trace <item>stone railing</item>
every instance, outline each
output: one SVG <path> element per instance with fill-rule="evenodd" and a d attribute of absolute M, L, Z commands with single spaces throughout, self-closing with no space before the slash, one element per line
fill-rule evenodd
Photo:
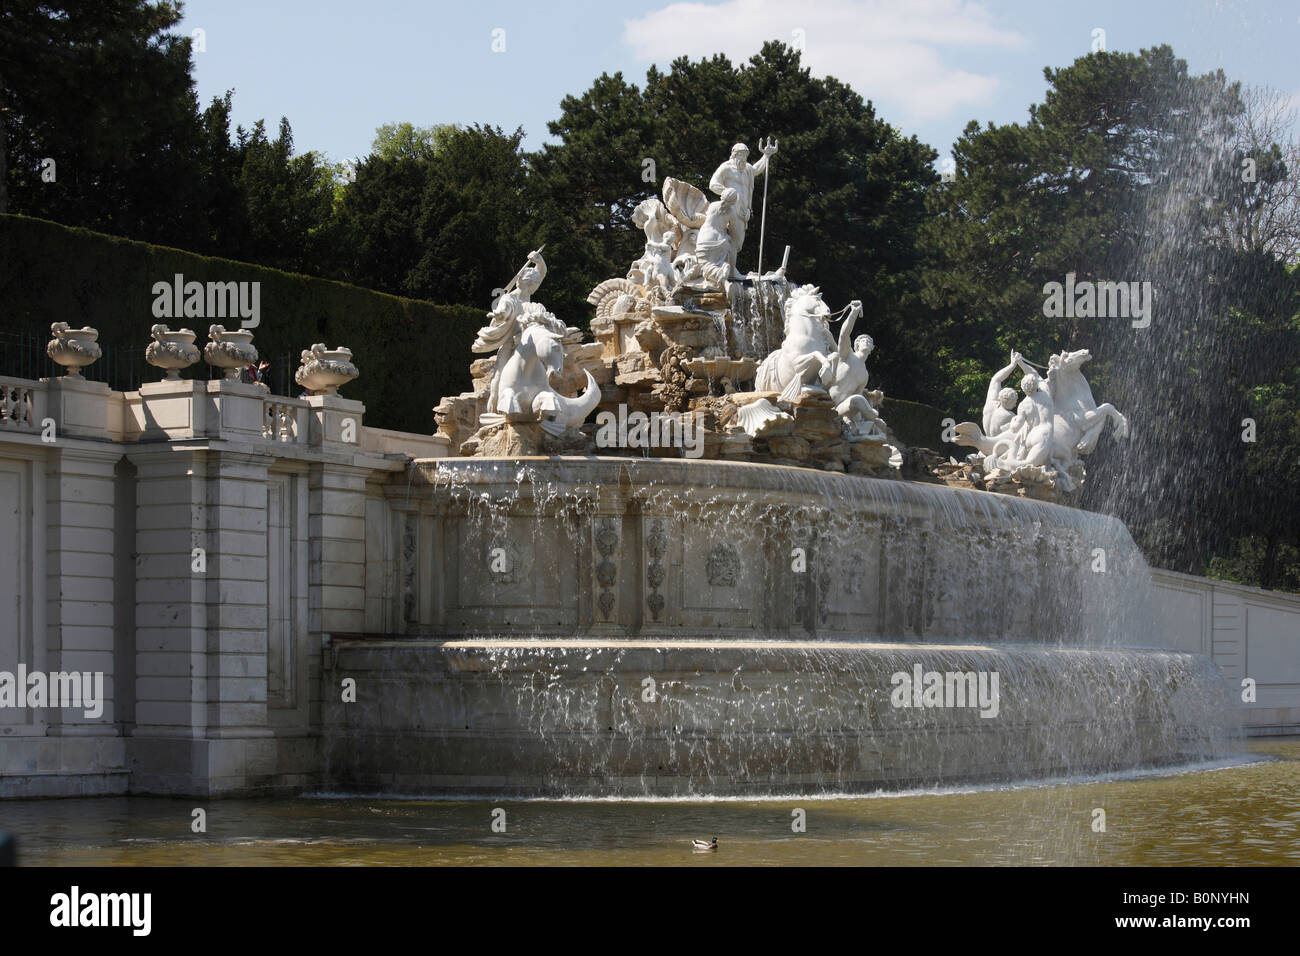
<path fill-rule="evenodd" d="M 268 440 L 286 443 L 299 443 L 306 440 L 305 417 L 305 404 L 298 400 L 269 397 L 263 400 L 263 414 L 262 437 Z"/>
<path fill-rule="evenodd" d="M 104 439 L 129 445 L 142 441 L 213 439 L 271 444 L 298 451 L 323 447 L 385 458 L 435 459 L 450 455 L 447 437 L 377 429 L 363 424 L 364 405 L 333 393 L 294 398 L 270 394 L 263 387 L 228 381 L 178 380 L 145 383 L 137 392 L 114 392 L 102 383 L 62 376 L 43 381 L 0 375 L 0 440 L 7 434 L 30 436 L 41 432 L 43 422 L 50 421 L 58 437 Z"/>
<path fill-rule="evenodd" d="M 35 431 L 40 429 L 43 415 L 44 397 L 45 388 L 41 383 L 28 380 L 0 377 L 0 428 L 8 430 Z"/>

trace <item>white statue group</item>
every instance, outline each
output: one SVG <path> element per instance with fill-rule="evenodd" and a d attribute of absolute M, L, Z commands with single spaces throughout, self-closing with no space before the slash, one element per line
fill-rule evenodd
<path fill-rule="evenodd" d="M 1127 435 L 1128 422 L 1111 404 L 1097 405 L 1079 368 L 1092 356 L 1084 350 L 1052 355 L 1043 377 L 1017 352 L 991 379 L 981 424 L 965 422 L 955 427 L 955 442 L 977 449 L 968 461 L 991 479 L 1006 478 L 1070 492 L 1084 478 L 1079 456 L 1092 451 L 1107 421 L 1113 421 L 1119 438 Z M 755 178 L 768 172 L 777 145 L 771 141 L 756 164 L 748 164 L 748 148 L 738 143 L 708 183 L 718 199 L 710 203 L 699 189 L 675 179 L 665 179 L 662 199 L 648 198 L 636 207 L 632 220 L 647 235 L 644 253 L 632 266 L 628 279 L 663 302 L 681 285 L 715 291 L 744 278 L 735 267 L 751 215 Z M 552 386 L 550 377 L 564 375 L 566 348 L 582 341 L 581 330 L 566 325 L 533 299 L 547 272 L 540 249 L 529 254 L 527 262 L 495 302 L 472 347 L 476 353 L 497 352 L 481 425 L 535 423 L 554 436 L 579 427 L 600 403 L 601 390 L 588 370 L 582 394 L 568 398 Z M 865 363 L 874 346 L 870 335 L 852 336 L 863 305 L 855 299 L 848 307 L 837 338 L 829 330 L 833 316 L 816 287 L 807 284 L 791 291 L 784 303 L 783 341 L 758 367 L 755 385 L 760 392 L 776 392 L 781 403 L 830 405 L 838 415 L 844 440 L 886 442 L 887 435 L 876 409 L 883 394 L 866 391 L 869 375 Z M 761 436 L 771 421 L 792 417 L 764 396 L 738 408 L 737 424 L 752 438 Z M 1017 368 L 1022 369 L 1023 400 L 1005 382 Z M 785 266 L 763 278 L 784 280 Z"/>
<path fill-rule="evenodd" d="M 584 391 L 574 399 L 563 396 L 550 385 L 550 376 L 562 374 L 565 362 L 565 344 L 581 341 L 581 330 L 566 326 L 543 306 L 530 300 L 546 276 L 546 265 L 540 249 L 530 253 L 525 264 L 494 303 L 487 326 L 480 329 L 471 348 L 475 353 L 497 352 L 497 358 L 491 379 L 486 413 L 479 418 L 483 426 L 503 422 L 540 422 L 542 428 L 555 436 L 581 424 L 601 400 L 599 387 L 588 371 Z"/>
<path fill-rule="evenodd" d="M 633 212 L 633 223 L 647 235 L 644 255 L 633 264 L 627 278 L 666 298 L 680 282 L 696 282 L 707 288 L 721 289 L 726 281 L 744 278 L 736 266 L 752 213 L 752 199 L 756 178 L 768 172 L 770 157 L 777 152 L 778 144 L 773 140 L 762 146 L 762 156 L 756 164 L 748 163 L 749 149 L 743 142 L 733 146 L 730 157 L 715 170 L 708 186 L 719 198 L 711 203 L 700 189 L 677 179 L 665 179 L 662 200 L 653 196 L 640 203 Z"/>
<path fill-rule="evenodd" d="M 1010 363 L 995 373 L 990 382 L 983 410 L 982 426 L 968 422 L 955 426 L 956 442 L 978 449 L 971 459 L 981 465 L 985 475 L 1053 485 L 1066 492 L 1075 490 L 1084 478 L 1080 456 L 1092 452 L 1107 422 L 1114 422 L 1116 438 L 1126 438 L 1129 426 L 1125 417 L 1109 403 L 1098 406 L 1080 369 L 1092 356 L 1087 349 L 1051 355 L 1044 377 L 1017 352 L 1012 351 Z M 1016 390 L 1005 385 L 1007 378 L 1018 368 L 1024 372 L 1020 384 L 1025 396 L 1019 403 Z"/>
<path fill-rule="evenodd" d="M 471 349 L 477 353 L 497 352 L 485 412 L 479 419 L 483 426 L 504 422 L 538 422 L 553 436 L 580 425 L 600 401 L 599 387 L 588 371 L 584 392 L 573 399 L 562 395 L 550 384 L 550 376 L 563 374 L 565 346 L 581 341 L 580 329 L 569 327 L 532 298 L 546 276 L 546 264 L 539 249 L 530 253 L 524 265 L 493 304 L 488 324 L 480 329 Z M 665 202 L 653 197 L 644 201 L 634 210 L 633 221 L 646 232 L 644 256 L 634 263 L 628 276 L 665 299 L 681 281 L 702 280 L 707 287 L 720 288 L 726 281 L 740 277 L 735 265 L 752 211 L 752 195 L 756 177 L 765 173 L 778 144 L 771 140 L 758 163 L 748 164 L 748 148 L 743 144 L 734 145 L 729 159 L 718 167 L 711 178 L 710 187 L 720 198 L 709 204 L 701 190 L 671 177 L 664 184 Z M 842 378 L 852 377 L 846 366 Z"/>
<path fill-rule="evenodd" d="M 837 340 L 831 335 L 829 324 L 832 317 L 817 288 L 809 285 L 796 289 L 785 303 L 784 337 L 781 347 L 765 358 L 758 368 L 756 386 L 761 391 L 777 391 L 781 401 L 793 403 L 810 394 L 826 393 L 842 420 L 843 436 L 850 441 L 887 439 L 879 416 L 865 391 L 869 376 L 865 362 L 875 345 L 869 334 L 852 338 L 853 328 L 862 311 L 862 303 L 856 299 L 850 303 Z M 766 399 L 758 399 L 749 410 L 742 410 L 742 421 L 750 434 L 756 434 L 779 410 Z M 879 392 L 870 396 L 879 400 Z"/>

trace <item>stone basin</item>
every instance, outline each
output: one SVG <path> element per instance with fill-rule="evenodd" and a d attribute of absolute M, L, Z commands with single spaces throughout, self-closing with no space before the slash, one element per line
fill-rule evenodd
<path fill-rule="evenodd" d="M 1101 773 L 1192 762 L 1224 755 L 1230 736 L 1223 720 L 1225 688 L 1215 665 L 1203 656 L 1150 650 L 842 642 L 464 641 L 339 641 L 327 655 L 326 686 L 338 687 L 343 676 L 357 679 L 358 702 L 345 704 L 328 694 L 323 705 L 326 787 L 334 792 L 546 796 L 650 796 L 845 793 Z M 921 671 L 998 674 L 998 707 L 894 707 L 894 674 Z"/>
<path fill-rule="evenodd" d="M 1116 519 L 1054 504 L 928 484 L 820 472 L 802 468 L 714 460 L 602 458 L 432 459 L 414 461 L 407 484 L 390 495 L 402 521 L 401 618 L 404 633 L 445 636 L 655 637 L 1017 642 L 1100 646 L 1131 644 L 1147 632 L 1148 571 L 1124 525 Z M 1093 573 L 1096 548 L 1106 553 L 1106 573 Z"/>
<path fill-rule="evenodd" d="M 1227 684 L 1208 657 L 1149 646 L 1149 574 L 1122 522 L 1045 502 L 931 485 L 744 463 L 678 459 L 555 458 L 419 460 L 389 498 L 399 517 L 392 635 L 331 635 L 322 672 L 322 745 L 327 789 L 350 792 L 614 796 L 826 793 L 1098 773 L 1192 762 L 1224 755 L 1233 739 Z M 356 680 L 357 701 L 341 702 L 337 690 L 345 677 Z M 898 697 L 900 675 L 916 675 L 917 695 Z M 934 677 L 943 687 L 933 702 L 918 689 Z M 1105 572 L 1094 572 L 1097 548 L 1106 554 Z"/>

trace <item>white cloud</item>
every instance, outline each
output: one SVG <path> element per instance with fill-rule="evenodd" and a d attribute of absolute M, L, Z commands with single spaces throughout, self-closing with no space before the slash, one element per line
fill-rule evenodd
<path fill-rule="evenodd" d="M 997 77 L 962 70 L 944 61 L 942 48 L 966 48 L 981 51 L 1015 48 L 1026 42 L 1019 33 L 998 26 L 982 4 L 963 0 L 845 0 L 726 0 L 717 4 L 675 3 L 625 23 L 624 38 L 639 61 L 664 65 L 680 55 L 696 59 L 722 52 L 734 62 L 745 62 L 768 40 L 778 39 L 795 46 L 796 31 L 803 31 L 803 63 L 818 75 L 833 75 L 873 101 L 891 123 L 907 125 L 943 118 L 969 106 L 989 104 L 998 86 Z"/>

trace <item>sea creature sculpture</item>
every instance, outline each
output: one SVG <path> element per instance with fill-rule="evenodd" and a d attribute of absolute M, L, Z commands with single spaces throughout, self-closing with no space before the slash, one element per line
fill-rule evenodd
<path fill-rule="evenodd" d="M 589 371 L 585 371 L 586 385 L 582 394 L 575 398 L 564 397 L 549 384 L 550 376 L 563 372 L 565 357 L 563 337 L 539 323 L 525 327 L 520 335 L 518 343 L 502 365 L 495 407 L 490 409 L 510 422 L 539 422 L 548 433 L 559 435 L 569 428 L 580 426 L 600 401 L 600 388 Z"/>

